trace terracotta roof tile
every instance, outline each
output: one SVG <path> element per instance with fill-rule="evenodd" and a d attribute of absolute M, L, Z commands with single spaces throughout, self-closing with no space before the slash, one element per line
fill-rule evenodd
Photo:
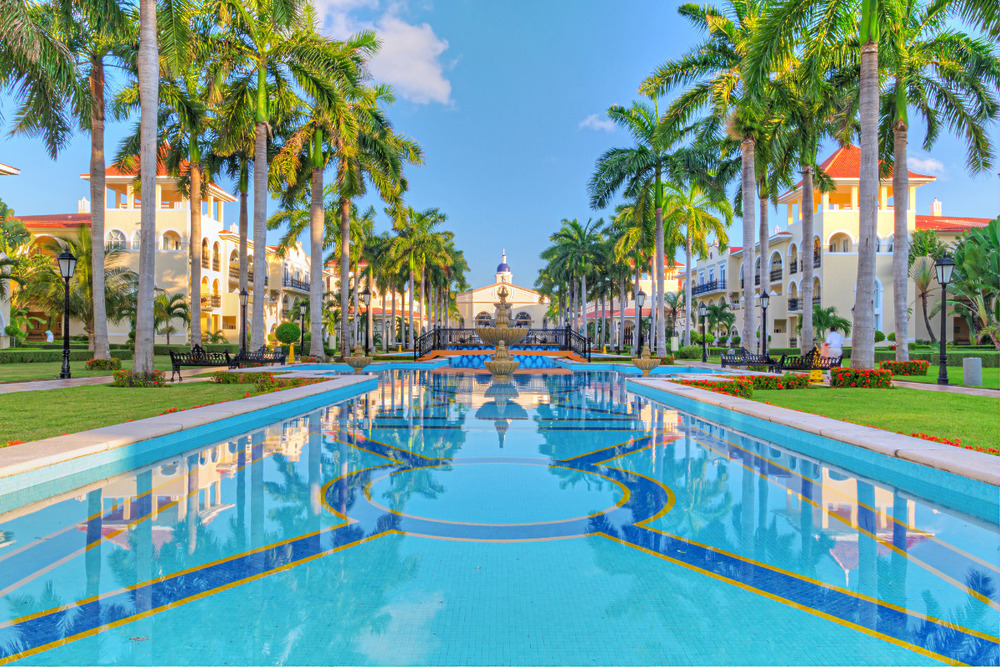
<path fill-rule="evenodd" d="M 925 215 L 916 215 L 916 229 L 926 229 L 961 232 L 969 229 L 985 227 L 992 219 L 987 218 L 951 217 L 945 216 Z"/>
<path fill-rule="evenodd" d="M 852 145 L 840 147 L 819 165 L 832 179 L 857 179 L 860 175 L 860 147 Z M 936 177 L 911 171 L 907 171 L 910 178 L 927 179 L 935 179 Z M 799 188 L 803 184 L 800 179 L 794 187 Z M 892 174 L 891 169 L 889 174 L 883 178 L 891 178 Z"/>
<path fill-rule="evenodd" d="M 54 228 L 72 229 L 84 225 L 90 225 L 91 213 L 75 213 L 73 214 L 55 214 L 18 216 L 16 217 L 26 225 L 29 229 Z"/>

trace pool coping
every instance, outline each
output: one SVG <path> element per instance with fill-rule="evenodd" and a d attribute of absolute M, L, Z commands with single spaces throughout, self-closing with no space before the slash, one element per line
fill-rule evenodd
<path fill-rule="evenodd" d="M 1000 486 L 1000 457 L 954 446 L 942 444 L 875 428 L 858 425 L 836 419 L 776 406 L 684 385 L 662 379 L 650 378 L 627 378 L 627 382 L 644 386 L 651 390 L 683 397 L 756 418 L 814 434 L 888 456 L 931 467 L 995 486 Z"/>
<path fill-rule="evenodd" d="M 328 377 L 323 382 L 225 402 L 79 432 L 0 448 L 0 480 L 101 452 L 117 449 L 170 434 L 293 402 L 328 392 L 340 390 L 373 380 L 371 375 Z"/>

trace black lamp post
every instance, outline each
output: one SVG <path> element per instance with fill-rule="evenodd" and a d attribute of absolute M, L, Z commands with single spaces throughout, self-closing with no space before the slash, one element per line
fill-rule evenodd
<path fill-rule="evenodd" d="M 300 302 L 299 306 L 300 320 L 300 357 L 304 351 L 304 334 L 305 336 L 304 320 L 306 309 L 305 304 Z"/>
<path fill-rule="evenodd" d="M 365 356 L 369 356 L 369 344 L 370 332 L 368 328 L 368 310 L 371 298 L 371 293 L 368 287 L 367 287 L 361 292 L 360 297 L 364 307 L 365 318 L 364 320 L 365 342 Z"/>
<path fill-rule="evenodd" d="M 767 352 L 768 325 L 767 314 L 767 310 L 769 303 L 769 294 L 766 292 L 762 292 L 759 297 L 762 309 L 762 331 L 761 352 L 762 356 L 767 357 Z"/>
<path fill-rule="evenodd" d="M 701 319 L 702 339 L 702 362 L 706 364 L 708 360 L 707 355 L 706 317 L 708 308 L 704 303 L 699 303 L 698 308 L 698 312 Z"/>
<path fill-rule="evenodd" d="M 946 327 L 947 315 L 947 286 L 951 281 L 955 263 L 950 257 L 944 256 L 935 263 L 937 279 L 942 288 L 942 304 L 941 313 L 939 371 L 937 383 L 941 385 L 948 385 L 946 342 L 947 331 Z"/>
<path fill-rule="evenodd" d="M 246 313 L 249 293 L 244 289 L 239 292 L 239 298 L 241 313 L 240 340 L 240 349 L 241 353 L 246 353 L 246 348 L 247 335 L 246 328 Z"/>
<path fill-rule="evenodd" d="M 638 320 L 639 324 L 637 353 L 638 357 L 642 355 L 642 348 L 644 340 L 643 333 L 643 316 L 642 311 L 646 296 L 646 295 L 641 289 L 636 295 L 636 303 L 638 310 Z"/>
<path fill-rule="evenodd" d="M 60 273 L 64 280 L 65 286 L 63 324 L 63 359 L 62 368 L 59 377 L 61 379 L 71 379 L 70 367 L 69 324 L 69 306 L 70 290 L 69 283 L 75 271 L 77 259 L 67 248 L 57 257 L 57 261 Z"/>

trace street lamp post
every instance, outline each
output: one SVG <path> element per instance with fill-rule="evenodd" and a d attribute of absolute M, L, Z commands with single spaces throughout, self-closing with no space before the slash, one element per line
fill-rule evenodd
<path fill-rule="evenodd" d="M 306 311 L 306 307 L 305 304 L 300 302 L 299 306 L 300 320 L 300 357 L 304 352 L 304 338 L 305 332 L 304 323 L 304 319 Z"/>
<path fill-rule="evenodd" d="M 947 315 L 947 286 L 951 281 L 955 264 L 951 257 L 945 255 L 935 263 L 937 279 L 942 289 L 942 298 L 940 336 L 939 377 L 937 381 L 938 385 L 948 385 L 946 342 L 947 331 L 946 327 Z"/>
<path fill-rule="evenodd" d="M 768 328 L 767 311 L 769 303 L 769 294 L 766 292 L 762 292 L 759 297 L 762 309 L 762 330 L 761 353 L 765 358 L 767 355 L 767 348 Z"/>
<path fill-rule="evenodd" d="M 702 339 L 702 362 L 707 364 L 707 345 L 706 324 L 707 306 L 703 303 L 699 303 L 698 308 L 698 312 L 701 319 Z"/>
<path fill-rule="evenodd" d="M 240 342 L 240 351 L 245 354 L 246 350 L 246 344 L 247 336 L 246 327 L 248 295 L 248 291 L 244 289 L 239 292 L 239 299 L 241 311 Z"/>
<path fill-rule="evenodd" d="M 642 348 L 644 340 L 643 333 L 643 316 L 642 311 L 646 296 L 646 295 L 641 289 L 636 295 L 636 303 L 638 310 L 638 316 L 639 328 L 637 342 L 638 342 L 637 349 L 637 355 L 642 356 Z"/>
<path fill-rule="evenodd" d="M 368 311 L 371 298 L 371 292 L 367 286 L 361 293 L 360 297 L 363 304 L 365 317 L 364 321 L 365 341 L 365 356 L 369 356 L 369 345 L 370 331 L 368 327 Z"/>
<path fill-rule="evenodd" d="M 70 290 L 69 283 L 75 271 L 77 259 L 67 248 L 57 257 L 57 261 L 60 273 L 64 280 L 65 285 L 64 302 L 63 325 L 63 359 L 62 368 L 59 377 L 61 379 L 71 379 L 70 365 L 69 326 L 69 308 Z"/>

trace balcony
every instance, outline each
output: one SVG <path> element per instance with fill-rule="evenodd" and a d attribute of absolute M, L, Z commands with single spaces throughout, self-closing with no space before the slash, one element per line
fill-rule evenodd
<path fill-rule="evenodd" d="M 796 311 L 800 311 L 801 307 L 800 299 L 796 297 L 790 297 L 787 302 L 787 308 L 789 312 Z"/>
<path fill-rule="evenodd" d="M 220 261 L 218 258 L 214 258 L 212 262 L 212 270 L 213 270 L 217 272 L 221 270 L 221 266 Z"/>
<path fill-rule="evenodd" d="M 306 281 L 302 281 L 291 277 L 284 277 L 282 284 L 285 287 L 301 291 L 308 292 L 310 288 L 310 283 Z"/>
<path fill-rule="evenodd" d="M 221 295 L 210 295 L 201 297 L 201 306 L 204 308 L 217 308 L 221 307 Z"/>
<path fill-rule="evenodd" d="M 204 269 L 208 269 L 210 265 L 210 260 L 208 256 L 207 255 L 203 255 L 201 259 L 201 267 Z"/>
<path fill-rule="evenodd" d="M 820 306 L 821 304 L 821 297 L 819 296 L 814 296 L 812 300 L 813 305 L 816 306 Z"/>
<path fill-rule="evenodd" d="M 759 286 L 760 284 L 760 276 L 758 273 L 756 276 L 755 274 L 754 284 L 755 286 Z"/>
<path fill-rule="evenodd" d="M 792 261 L 790 264 L 789 271 L 789 275 L 798 273 L 799 267 L 799 262 L 797 261 Z"/>
<path fill-rule="evenodd" d="M 780 282 L 783 276 L 783 272 L 781 268 L 770 271 L 770 282 Z"/>
<path fill-rule="evenodd" d="M 813 257 L 813 267 L 818 269 L 821 265 L 821 255 L 818 254 Z M 804 271 L 804 260 L 799 260 L 799 269 Z"/>
<path fill-rule="evenodd" d="M 789 346 L 795 348 L 793 347 L 798 347 L 799 343 L 797 338 L 793 336 L 789 338 Z"/>
<path fill-rule="evenodd" d="M 693 286 L 692 290 L 692 294 L 696 296 L 702 294 L 726 289 L 726 280 L 714 280 L 705 283 Z"/>

